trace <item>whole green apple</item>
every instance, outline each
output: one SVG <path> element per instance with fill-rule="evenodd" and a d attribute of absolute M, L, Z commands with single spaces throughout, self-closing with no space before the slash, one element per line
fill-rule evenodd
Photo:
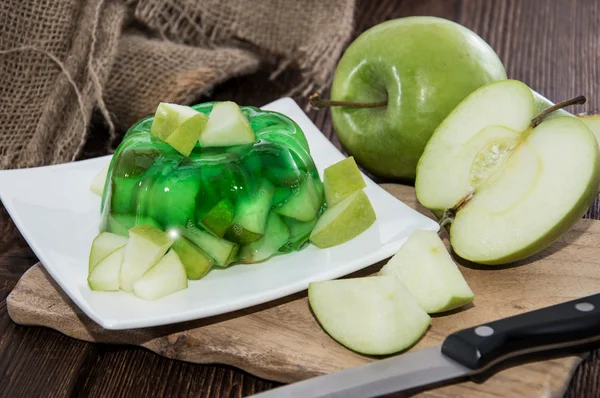
<path fill-rule="evenodd" d="M 368 171 L 383 177 L 414 179 L 416 166 L 426 144 L 435 129 L 461 100 L 477 88 L 493 81 L 507 79 L 503 65 L 491 47 L 475 33 L 457 23 L 434 17 L 409 17 L 384 22 L 361 34 L 348 48 L 337 66 L 331 90 L 332 100 L 363 103 L 386 102 L 384 106 L 361 108 L 344 106 L 332 108 L 333 124 L 338 137 L 345 148 Z"/>

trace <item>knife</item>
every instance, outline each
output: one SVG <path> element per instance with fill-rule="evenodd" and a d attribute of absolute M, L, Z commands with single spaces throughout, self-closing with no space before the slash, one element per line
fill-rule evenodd
<path fill-rule="evenodd" d="M 380 360 L 361 366 L 287 385 L 255 395 L 256 398 L 283 397 L 363 398 L 372 397 L 428 386 L 465 377 L 472 377 L 517 356 L 579 346 L 600 340 L 600 294 L 586 297 L 461 330 L 448 336 L 441 345 Z"/>

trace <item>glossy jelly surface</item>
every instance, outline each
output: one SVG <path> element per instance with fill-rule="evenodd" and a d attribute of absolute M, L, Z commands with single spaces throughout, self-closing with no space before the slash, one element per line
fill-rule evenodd
<path fill-rule="evenodd" d="M 184 156 L 168 144 L 150 134 L 153 116 L 143 119 L 130 128 L 116 151 L 110 166 L 102 200 L 102 217 L 101 230 L 126 235 L 129 228 L 141 224 L 149 224 L 188 238 L 210 256 L 217 257 L 234 246 L 228 258 L 219 265 L 227 265 L 232 262 L 259 262 L 277 253 L 298 250 L 305 246 L 318 217 L 324 208 L 323 187 L 310 154 L 308 144 L 299 126 L 289 118 L 281 114 L 252 107 L 241 107 L 255 133 L 256 142 L 252 144 L 213 148 L 202 148 L 197 143 L 189 157 Z M 198 111 L 210 115 L 214 102 L 191 106 Z"/>

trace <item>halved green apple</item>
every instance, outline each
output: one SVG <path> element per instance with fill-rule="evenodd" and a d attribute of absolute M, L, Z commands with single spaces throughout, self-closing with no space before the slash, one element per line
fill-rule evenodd
<path fill-rule="evenodd" d="M 372 355 L 385 355 L 404 350 L 416 342 L 426 331 L 430 322 L 430 317 L 397 279 L 391 276 L 375 276 L 366 278 L 343 279 L 310 283 L 308 290 L 309 303 L 320 324 L 330 336 L 343 345 L 357 352 Z"/>
<path fill-rule="evenodd" d="M 453 219 L 450 228 L 451 243 L 455 253 L 468 260 L 483 264 L 502 264 L 523 259 L 548 246 L 580 219 L 594 199 L 600 182 L 598 145 L 593 135 L 583 122 L 563 111 L 555 112 L 547 118 L 536 118 L 540 109 L 549 107 L 550 103 L 521 82 L 508 80 L 489 84 L 477 90 L 467 97 L 437 128 L 427 145 L 417 167 L 416 192 L 419 202 L 438 214 L 446 212 L 447 220 Z"/>
<path fill-rule="evenodd" d="M 159 261 L 174 242 L 168 234 L 150 225 L 145 224 L 133 227 L 129 231 L 129 240 L 125 248 L 124 258 L 120 273 L 120 288 L 128 293 L 133 291 L 133 284 L 145 274 L 147 270 Z"/>
<path fill-rule="evenodd" d="M 361 190 L 367 186 L 353 157 L 351 156 L 324 169 L 324 190 L 327 206 L 332 207 L 349 195 L 356 191 Z"/>
<path fill-rule="evenodd" d="M 255 135 L 248 120 L 236 103 L 230 101 L 220 102 L 215 104 L 211 112 L 207 123 L 199 138 L 200 145 L 203 147 L 217 147 L 250 144 L 255 142 Z"/>
<path fill-rule="evenodd" d="M 162 257 L 159 262 L 153 266 L 138 280 L 133 285 L 133 291 L 136 296 L 146 300 L 155 300 L 188 287 L 185 267 L 174 250 L 170 250 L 167 254 Z"/>
<path fill-rule="evenodd" d="M 451 310 L 462 306 L 472 301 L 474 297 L 473 293 L 448 252 L 444 244 L 435 231 L 418 230 L 413 233 L 400 249 L 380 271 L 378 275 L 388 275 L 397 277 L 425 311 L 430 314 Z"/>
<path fill-rule="evenodd" d="M 311 242 L 320 248 L 325 248 L 341 244 L 352 239 L 360 234 L 370 227 L 376 221 L 376 216 L 372 206 L 365 192 L 361 190 L 354 193 L 347 197 L 336 205 L 326 210 L 319 218 L 310 236 Z"/>

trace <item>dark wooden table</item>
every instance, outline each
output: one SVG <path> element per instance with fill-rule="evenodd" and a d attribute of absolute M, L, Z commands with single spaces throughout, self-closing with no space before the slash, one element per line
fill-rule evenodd
<path fill-rule="evenodd" d="M 215 365 L 198 365 L 169 360 L 140 348 L 94 344 L 78 341 L 48 329 L 18 326 L 11 321 L 7 313 L 5 299 L 25 270 L 37 261 L 34 255 L 15 230 L 0 237 L 0 305 L 0 396 L 12 397 L 55 396 L 242 396 L 272 388 L 276 383 L 260 379 L 231 367 Z M 406 1 L 390 0 L 386 1 L 363 1 L 357 4 L 355 35 L 384 20 L 411 15 L 434 15 L 457 21 L 478 33 L 495 49 L 506 66 L 510 78 L 520 79 L 555 102 L 584 93 L 589 101 L 581 110 L 593 111 L 600 108 L 600 2 L 596 0 L 418 0 Z M 290 70 L 275 81 L 268 83 L 269 69 L 253 75 L 233 80 L 215 89 L 212 98 L 233 100 L 239 103 L 258 106 L 283 96 L 298 80 L 298 75 Z M 595 351 L 578 369 L 567 393 L 568 397 L 600 397 L 600 353 Z M 317 112 L 313 110 L 308 115 L 338 147 L 339 142 L 333 133 L 329 113 L 325 110 Z M 96 127 L 84 156 L 91 157 L 103 154 L 96 149 L 105 137 L 105 130 Z M 600 219 L 598 199 L 585 217 Z M 0 214 L 0 232 L 8 227 L 5 214 Z M 305 98 L 295 98 L 302 104 L 306 104 Z"/>

